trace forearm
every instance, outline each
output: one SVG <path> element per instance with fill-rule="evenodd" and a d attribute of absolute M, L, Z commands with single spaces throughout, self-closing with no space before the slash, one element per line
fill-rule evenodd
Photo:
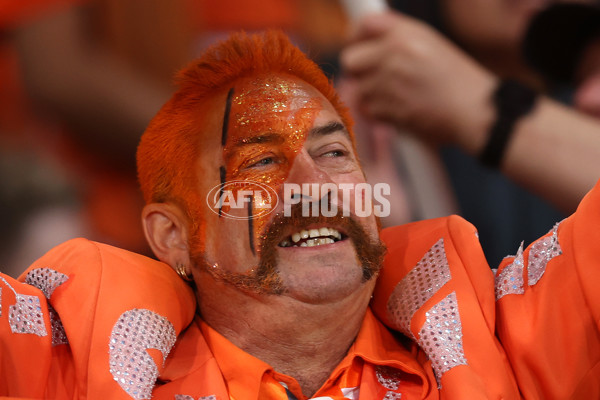
<path fill-rule="evenodd" d="M 371 118 L 383 120 L 428 141 L 456 144 L 474 157 L 480 157 L 499 113 L 494 103 L 494 93 L 500 80 L 439 34 L 419 22 L 402 15 L 390 13 L 365 19 L 362 28 L 354 43 L 345 49 L 341 57 L 342 64 L 356 82 L 357 94 L 363 111 Z M 500 168 L 509 177 L 529 190 L 542 196 L 566 212 L 572 212 L 585 193 L 591 188 L 600 175 L 600 122 L 550 100 L 540 97 L 532 110 L 517 118 L 509 131 L 510 139 L 501 159 Z M 505 105 L 514 104 L 514 100 L 506 99 Z"/>
<path fill-rule="evenodd" d="M 564 211 L 573 212 L 583 197 L 593 186 L 600 177 L 600 123 L 587 116 L 547 99 L 540 102 L 536 111 L 517 128 L 502 166 L 502 170 L 520 184 L 525 185 L 546 198 Z"/>
<path fill-rule="evenodd" d="M 544 97 L 540 97 L 532 111 L 517 121 L 510 136 L 500 167 L 501 171 L 516 182 L 546 199 L 566 213 L 573 212 L 582 198 L 593 186 L 600 177 L 600 123 L 587 116 Z M 457 132 L 455 138 L 458 145 L 474 157 L 479 157 L 488 138 L 490 129 L 496 117 L 491 101 L 481 101 L 479 107 L 472 109 L 474 114 L 480 109 L 481 116 L 464 116 L 463 120 L 473 121 L 471 125 L 464 125 L 465 129 Z"/>

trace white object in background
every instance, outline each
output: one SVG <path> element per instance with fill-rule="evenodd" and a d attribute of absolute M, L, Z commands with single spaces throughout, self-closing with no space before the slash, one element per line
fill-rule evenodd
<path fill-rule="evenodd" d="M 364 16 L 368 14 L 382 13 L 388 10 L 388 6 L 385 0 L 342 0 L 342 3 L 345 9 L 347 14 L 351 20 L 357 20 Z"/>

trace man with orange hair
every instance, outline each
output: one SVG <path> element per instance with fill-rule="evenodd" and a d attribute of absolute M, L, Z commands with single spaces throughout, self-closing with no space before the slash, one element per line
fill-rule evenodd
<path fill-rule="evenodd" d="M 31 266 L 19 280 L 0 276 L 0 393 L 1 397 L 119 399 L 351 399 L 596 398 L 600 395 L 597 285 L 600 271 L 591 267 L 598 258 L 600 187 L 591 192 L 576 213 L 530 247 L 505 260 L 495 276 L 486 264 L 473 227 L 456 216 L 421 222 L 379 232 L 374 214 L 359 212 L 368 195 L 358 191 L 365 180 L 356 156 L 350 118 L 323 73 L 281 34 L 271 33 L 260 36 L 238 35 L 212 48 L 179 75 L 180 88 L 149 125 L 138 149 L 138 174 L 147 204 L 142 215 L 145 234 L 159 261 L 79 238 L 55 248 Z"/>

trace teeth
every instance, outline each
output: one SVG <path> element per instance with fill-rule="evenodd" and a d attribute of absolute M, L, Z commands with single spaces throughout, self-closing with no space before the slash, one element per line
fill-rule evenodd
<path fill-rule="evenodd" d="M 282 247 L 311 247 L 326 244 L 330 244 L 342 239 L 342 236 L 340 232 L 332 228 L 323 227 L 319 228 L 315 228 L 308 230 L 302 230 L 292 234 L 289 239 L 285 239 L 278 245 Z M 304 239 L 302 243 L 297 242 Z"/>
<path fill-rule="evenodd" d="M 321 238 L 319 239 L 318 240 L 318 245 L 330 244 L 336 242 L 333 239 L 329 238 Z"/>

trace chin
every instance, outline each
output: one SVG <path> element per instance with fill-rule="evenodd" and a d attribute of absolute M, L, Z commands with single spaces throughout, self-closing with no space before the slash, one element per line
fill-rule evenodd
<path fill-rule="evenodd" d="M 356 265 L 351 267 L 336 265 L 328 265 L 319 267 L 314 269 L 306 268 L 299 274 L 297 270 L 292 276 L 288 276 L 284 273 L 280 275 L 285 288 L 284 295 L 305 303 L 312 304 L 324 304 L 337 302 L 358 295 L 372 286 L 371 282 L 374 278 L 366 283 L 363 278 L 362 266 Z"/>

